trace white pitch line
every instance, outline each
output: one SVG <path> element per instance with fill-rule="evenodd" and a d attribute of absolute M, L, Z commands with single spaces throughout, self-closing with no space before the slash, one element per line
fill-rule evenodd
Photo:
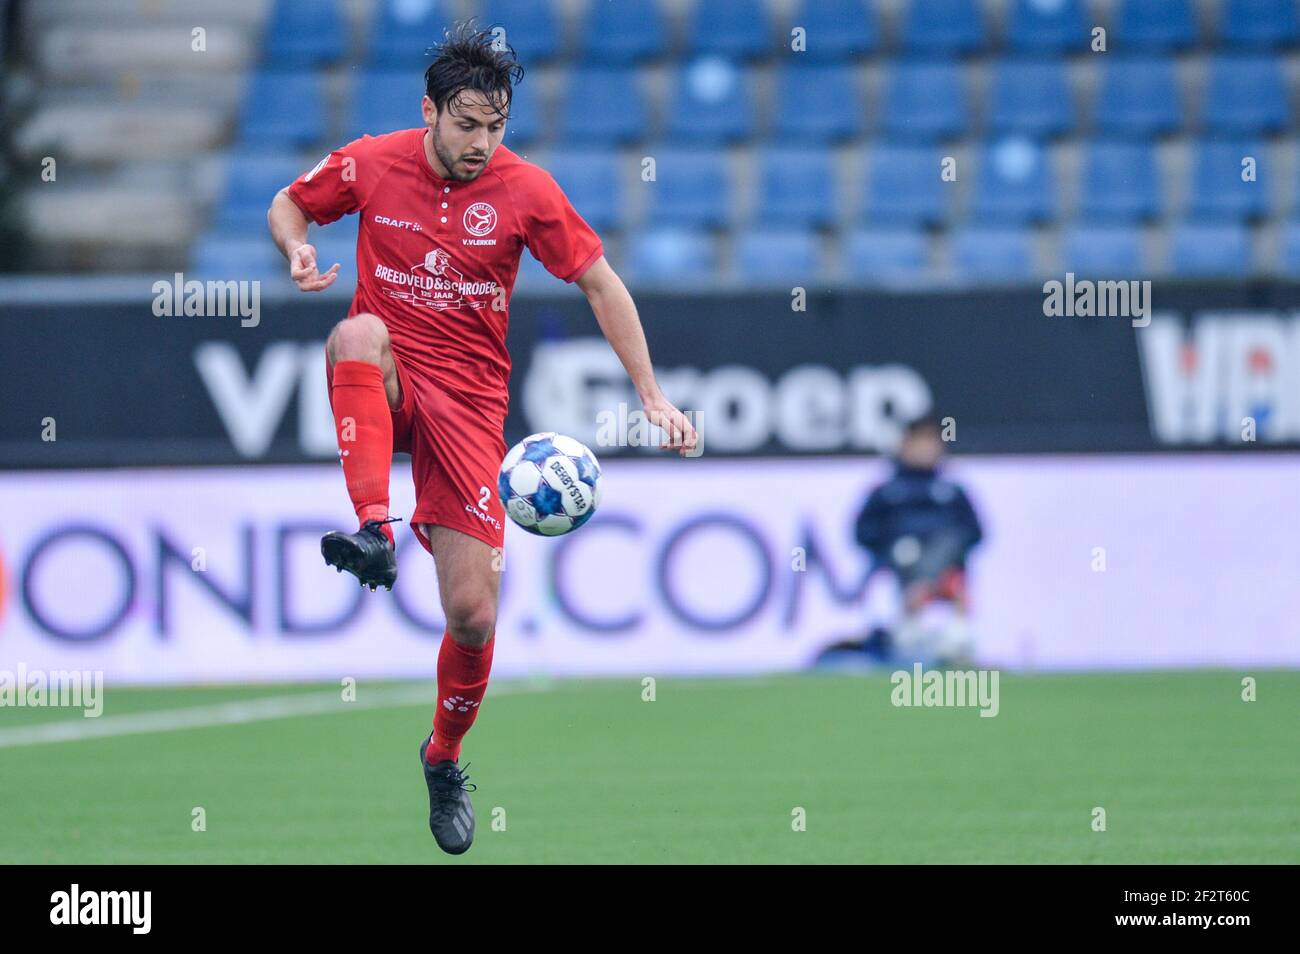
<path fill-rule="evenodd" d="M 242 724 L 314 715 L 323 715 L 415 705 L 433 706 L 436 695 L 436 684 L 431 680 L 424 684 L 368 689 L 360 685 L 356 702 L 344 702 L 339 691 L 271 696 L 254 699 L 92 718 L 71 718 L 29 726 L 0 730 L 0 749 L 44 744 Z M 675 683 L 674 688 L 760 688 L 770 683 L 767 678 L 731 679 L 688 679 Z M 488 687 L 488 696 L 552 691 L 557 683 L 550 681 L 508 682 Z"/>
<path fill-rule="evenodd" d="M 0 730 L 0 749 L 50 743 L 241 724 L 313 715 L 324 715 L 423 704 L 433 707 L 436 696 L 435 684 L 368 689 L 360 685 L 356 702 L 343 702 L 340 691 L 273 696 L 255 699 L 93 718 L 68 719 L 31 726 Z M 546 686 L 502 686 L 490 692 L 494 695 L 524 691 L 544 691 Z"/>

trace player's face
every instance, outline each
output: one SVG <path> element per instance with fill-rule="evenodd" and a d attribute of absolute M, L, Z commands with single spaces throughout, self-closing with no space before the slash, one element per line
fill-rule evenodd
<path fill-rule="evenodd" d="M 432 101 L 426 96 L 424 100 L 424 116 L 432 131 L 432 142 L 435 155 L 451 178 L 460 181 L 472 181 L 481 174 L 504 135 L 506 122 L 482 92 L 466 90 L 451 99 L 440 112 L 434 110 Z"/>
<path fill-rule="evenodd" d="M 944 446 L 939 434 L 928 430 L 923 430 L 906 437 L 900 447 L 899 458 L 906 464 L 912 467 L 929 469 L 937 466 L 943 456 Z"/>

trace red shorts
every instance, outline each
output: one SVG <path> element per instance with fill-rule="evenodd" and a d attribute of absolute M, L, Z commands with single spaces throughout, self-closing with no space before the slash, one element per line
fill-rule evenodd
<path fill-rule="evenodd" d="M 416 493 L 416 511 L 408 520 L 424 548 L 430 545 L 417 525 L 432 524 L 451 528 L 481 540 L 495 548 L 503 547 L 505 513 L 497 493 L 497 476 L 506 451 L 503 435 L 503 422 L 483 412 L 425 376 L 411 373 L 394 353 L 401 393 L 401 406 L 392 413 L 394 452 L 408 452 L 412 459 L 412 475 Z M 332 370 L 327 363 L 327 379 L 332 393 Z"/>

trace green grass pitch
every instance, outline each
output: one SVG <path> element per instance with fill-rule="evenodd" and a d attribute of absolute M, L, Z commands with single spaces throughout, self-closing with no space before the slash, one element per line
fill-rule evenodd
<path fill-rule="evenodd" d="M 0 862 L 329 863 L 623 862 L 1290 863 L 1300 862 L 1300 672 L 1256 672 L 1258 701 L 1241 701 L 1241 672 L 1212 672 L 1003 676 L 997 717 L 980 719 L 977 710 L 895 708 L 887 676 L 791 675 L 725 680 L 659 679 L 649 702 L 638 679 L 504 685 L 487 700 L 462 756 L 475 783 L 478 832 L 474 848 L 459 860 L 440 854 L 426 828 L 427 801 L 415 754 L 433 707 L 402 700 L 420 686 L 361 683 L 357 697 L 392 701 L 368 708 L 342 702 L 326 712 L 262 721 L 23 745 L 14 741 L 39 724 L 65 720 L 113 724 L 129 713 L 162 712 L 270 697 L 315 697 L 328 707 L 337 685 L 108 690 L 101 720 L 58 709 L 0 709 Z M 193 808 L 206 812 L 206 831 L 192 831 Z M 1106 832 L 1093 831 L 1093 810 L 1106 812 Z M 807 830 L 794 831 L 795 809 L 804 809 Z"/>

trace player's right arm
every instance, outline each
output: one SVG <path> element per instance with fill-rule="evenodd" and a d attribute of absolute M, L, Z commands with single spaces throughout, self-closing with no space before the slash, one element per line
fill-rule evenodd
<path fill-rule="evenodd" d="M 336 280 L 341 264 L 336 262 L 329 270 L 322 274 L 318 268 L 315 248 L 307 242 L 309 219 L 290 197 L 287 186 L 276 195 L 268 212 L 268 224 L 273 240 L 289 261 L 291 277 L 302 291 L 318 291 L 327 288 Z"/>
<path fill-rule="evenodd" d="M 335 282 L 341 265 L 337 262 L 324 273 L 319 272 L 315 248 L 307 242 L 309 222 L 326 225 L 349 213 L 357 212 L 364 204 L 361 187 L 358 183 L 358 169 L 365 166 L 364 157 L 375 140 L 363 138 L 333 151 L 315 166 L 277 194 L 268 212 L 268 226 L 274 241 L 289 261 L 291 277 L 302 291 L 320 291 Z"/>

